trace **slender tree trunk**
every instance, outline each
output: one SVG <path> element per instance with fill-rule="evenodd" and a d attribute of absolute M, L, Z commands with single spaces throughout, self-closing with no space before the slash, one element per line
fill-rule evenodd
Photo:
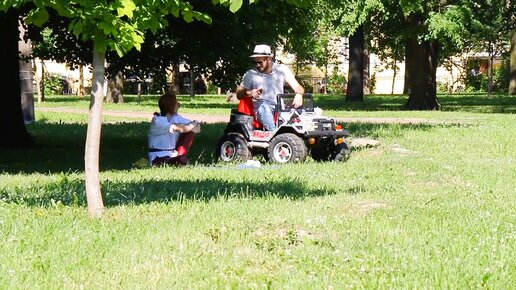
<path fill-rule="evenodd" d="M 349 41 L 349 59 L 348 82 L 346 97 L 346 102 L 363 102 L 364 98 L 364 92 L 363 88 L 364 80 L 364 35 L 363 26 L 360 26 L 350 38 Z"/>
<path fill-rule="evenodd" d="M 180 88 L 180 71 L 179 64 L 175 63 L 174 62 L 171 66 L 172 69 L 171 74 L 171 84 L 170 84 L 168 89 L 170 93 L 179 94 Z"/>
<path fill-rule="evenodd" d="M 513 28 L 511 40 L 510 57 L 510 82 L 508 92 L 509 95 L 516 95 L 516 30 L 514 29 Z"/>
<path fill-rule="evenodd" d="M 36 86 L 36 91 L 38 95 L 38 103 L 42 103 L 40 102 L 41 92 L 41 81 L 40 77 L 36 74 L 37 70 L 36 62 L 35 59 L 32 59 L 32 65 L 35 78 Z"/>
<path fill-rule="evenodd" d="M 436 90 L 436 79 L 438 43 L 425 40 L 418 40 L 416 33 L 411 33 L 406 42 L 406 47 L 407 69 L 410 76 L 410 91 L 407 108 L 411 110 L 440 110 L 440 105 L 437 99 Z M 408 27 L 416 28 L 422 26 L 424 21 L 421 15 L 416 14 L 408 16 Z"/>
<path fill-rule="evenodd" d="M 410 64 L 409 63 L 410 60 L 411 59 L 407 58 L 407 54 L 405 50 L 405 66 L 404 83 L 403 94 L 407 96 L 410 92 L 410 82 L 409 73 L 407 68 Z"/>
<path fill-rule="evenodd" d="M 195 94 L 195 87 L 194 72 L 192 67 L 191 65 L 189 70 L 190 76 L 190 98 L 192 98 Z"/>
<path fill-rule="evenodd" d="M 21 98 L 20 75 L 18 48 L 19 32 L 18 28 L 19 20 L 17 10 L 11 8 L 6 12 L 0 12 L 0 38 L 3 42 L 0 46 L 0 54 L 3 58 L 2 67 L 4 73 L 0 80 L 0 86 L 2 89 L 2 104 L 0 107 L 0 147 L 23 148 L 33 146 L 33 141 L 26 128 L 22 110 Z"/>
<path fill-rule="evenodd" d="M 45 69 L 46 71 L 46 67 L 43 60 L 41 60 L 41 72 L 40 89 L 38 98 L 38 102 L 40 103 L 45 102 L 45 84 L 46 80 L 45 78 L 46 74 Z"/>
<path fill-rule="evenodd" d="M 104 211 L 104 206 L 101 192 L 99 166 L 100 141 L 102 121 L 102 113 L 104 78 L 104 69 L 105 53 L 94 49 L 93 56 L 93 83 L 91 96 L 89 118 L 87 130 L 87 134 L 85 148 L 85 179 L 88 210 L 91 217 L 101 217 Z"/>
<path fill-rule="evenodd" d="M 80 65 L 79 68 L 79 84 L 78 95 L 81 96 L 85 96 L 84 78 L 84 69 L 83 65 Z"/>
<path fill-rule="evenodd" d="M 397 64 L 395 59 L 394 61 L 393 72 L 393 76 L 391 88 L 391 95 L 393 95 L 394 94 L 395 84 L 398 68 L 397 70 Z"/>
<path fill-rule="evenodd" d="M 371 94 L 374 88 L 372 88 L 370 73 L 370 68 L 369 70 L 370 64 L 370 56 L 369 51 L 365 48 L 364 47 L 363 60 L 363 68 L 364 66 L 363 73 L 363 92 L 367 94 Z"/>
<path fill-rule="evenodd" d="M 491 97 L 493 85 L 492 84 L 492 76 L 493 58 L 493 53 L 492 44 L 490 41 L 489 45 L 488 54 L 488 78 L 487 89 L 488 97 Z"/>
<path fill-rule="evenodd" d="M 23 58 L 19 61 L 20 71 L 21 99 L 22 108 L 24 120 L 25 123 L 33 123 L 35 120 L 34 104 L 33 73 L 31 62 L 25 59 L 31 55 L 31 40 L 24 41 L 23 39 L 19 41 L 19 49 Z M 19 29 L 22 36 L 25 32 L 24 27 L 20 24 Z"/>
<path fill-rule="evenodd" d="M 138 80 L 137 87 L 137 91 L 138 101 L 138 105 L 142 104 L 141 103 L 141 99 L 142 83 L 139 81 Z"/>
<path fill-rule="evenodd" d="M 123 103 L 124 101 L 123 92 L 123 88 L 124 82 L 123 75 L 120 71 L 118 73 L 108 79 L 108 89 L 106 97 L 106 102 L 111 103 Z"/>
<path fill-rule="evenodd" d="M 323 94 L 327 94 L 328 78 L 328 64 L 325 64 L 324 74 L 324 78 L 321 82 L 321 83 L 323 86 Z"/>

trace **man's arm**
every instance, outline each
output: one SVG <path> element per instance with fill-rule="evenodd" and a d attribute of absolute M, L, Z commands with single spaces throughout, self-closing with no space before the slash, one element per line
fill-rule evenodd
<path fill-rule="evenodd" d="M 247 96 L 247 90 L 242 86 L 237 86 L 236 91 L 236 95 L 239 100 Z"/>
<path fill-rule="evenodd" d="M 287 80 L 287 82 L 291 88 L 292 88 L 296 95 L 295 96 L 292 103 L 294 108 L 297 108 L 302 106 L 303 102 L 303 95 L 305 91 L 304 89 L 295 78 L 291 78 L 293 79 Z"/>
<path fill-rule="evenodd" d="M 258 99 L 260 96 L 262 92 L 262 89 L 246 89 L 245 87 L 241 86 L 237 86 L 236 93 L 239 100 L 247 96 L 249 96 L 255 99 Z"/>

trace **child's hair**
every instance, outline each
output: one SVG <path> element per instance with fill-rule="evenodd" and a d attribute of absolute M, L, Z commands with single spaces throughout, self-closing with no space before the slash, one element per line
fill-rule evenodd
<path fill-rule="evenodd" d="M 160 98 L 158 104 L 160 111 L 160 115 L 164 116 L 168 113 L 172 113 L 173 110 L 177 102 L 178 102 L 175 94 L 171 93 L 164 93 Z"/>

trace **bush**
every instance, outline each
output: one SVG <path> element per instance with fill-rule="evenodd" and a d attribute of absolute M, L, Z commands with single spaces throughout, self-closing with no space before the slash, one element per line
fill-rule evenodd
<path fill-rule="evenodd" d="M 63 81 L 61 77 L 56 75 L 49 75 L 51 76 L 45 78 L 44 91 L 45 95 L 58 95 L 63 94 L 64 88 L 64 86 Z"/>
<path fill-rule="evenodd" d="M 328 84 L 327 91 L 333 93 L 345 93 L 346 89 L 347 81 L 344 75 L 337 74 L 339 73 L 335 71 L 334 71 L 330 77 Z"/>
<path fill-rule="evenodd" d="M 488 81 L 488 76 L 487 72 L 483 73 L 473 74 L 472 72 L 477 65 L 478 65 L 478 61 L 471 63 L 468 68 L 468 72 L 466 80 L 466 92 L 487 92 Z M 493 92 L 504 92 L 508 89 L 510 77 L 509 59 L 504 59 L 501 66 L 493 69 L 492 74 L 492 78 Z"/>

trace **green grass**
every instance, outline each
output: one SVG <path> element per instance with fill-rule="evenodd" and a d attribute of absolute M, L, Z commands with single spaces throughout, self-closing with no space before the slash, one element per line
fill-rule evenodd
<path fill-rule="evenodd" d="M 423 117 L 430 116 L 435 118 L 435 112 L 417 111 L 404 111 L 403 109 L 407 101 L 407 95 L 366 95 L 364 103 L 345 103 L 343 95 L 330 95 L 314 94 L 316 105 L 322 108 L 332 116 L 349 116 L 353 117 L 370 116 L 392 116 L 394 110 L 396 116 L 409 117 Z M 452 112 L 459 115 L 464 115 L 468 113 L 516 113 L 516 97 L 509 97 L 502 95 L 492 95 L 489 99 L 486 95 L 472 94 L 457 94 L 455 95 L 438 95 L 438 99 L 442 106 L 441 115 L 445 118 L 448 113 Z M 181 112 L 188 113 L 200 113 L 214 115 L 220 114 L 224 115 L 228 114 L 231 108 L 236 108 L 235 104 L 226 102 L 226 97 L 219 95 L 200 95 L 192 97 L 180 94 Z M 152 113 L 157 110 L 158 95 L 142 95 L 139 100 L 136 95 L 124 95 L 125 103 L 117 104 L 104 104 L 104 110 L 123 110 Z M 89 105 L 89 98 L 69 95 L 47 97 L 46 102 L 38 104 L 35 107 L 63 107 L 87 109 Z"/>
<path fill-rule="evenodd" d="M 514 287 L 516 275 L 515 135 L 514 98 L 498 96 L 499 100 L 468 100 L 445 112 L 401 112 L 402 97 L 378 96 L 352 109 L 341 106 L 338 97 L 329 96 L 319 105 L 325 109 L 331 107 L 337 115 L 428 118 L 455 121 L 435 125 L 423 124 L 416 125 L 352 123 L 346 125 L 354 137 L 369 137 L 381 141 L 381 147 L 353 151 L 347 163 L 316 163 L 309 160 L 302 164 L 281 165 L 265 164 L 259 169 L 238 169 L 237 164 L 214 163 L 211 152 L 225 124 L 205 125 L 194 146 L 191 159 L 195 164 L 187 167 L 135 168 L 132 164 L 145 157 L 147 121 L 106 118 L 101 149 L 101 175 L 107 212 L 105 217 L 98 220 L 88 218 L 85 207 L 83 161 L 86 126 L 84 117 L 63 113 L 37 112 L 38 121 L 28 127 L 40 146 L 32 150 L 1 150 L 0 156 L 0 288 L 194 288 L 261 288 L 322 289 L 371 288 L 405 289 L 466 288 L 509 289 Z M 466 96 L 442 96 L 443 106 Z M 198 111 L 219 112 L 198 102 Z M 223 100 L 217 101 L 210 99 L 205 101 L 226 105 Z M 137 107 L 129 102 L 123 110 Z"/>

